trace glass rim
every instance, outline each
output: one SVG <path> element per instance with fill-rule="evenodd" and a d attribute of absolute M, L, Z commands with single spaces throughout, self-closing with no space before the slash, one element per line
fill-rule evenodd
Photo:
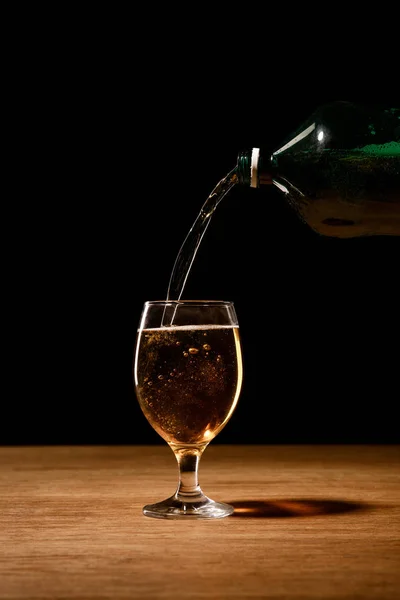
<path fill-rule="evenodd" d="M 144 306 L 149 306 L 153 305 L 158 306 L 176 306 L 180 305 L 205 306 L 232 306 L 234 305 L 233 301 L 221 300 L 153 300 L 151 301 L 146 301 Z"/>

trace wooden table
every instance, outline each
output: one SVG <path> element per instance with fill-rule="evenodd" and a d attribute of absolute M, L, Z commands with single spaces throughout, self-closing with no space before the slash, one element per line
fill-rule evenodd
<path fill-rule="evenodd" d="M 286 599 L 319 599 L 398 600 L 400 596 L 400 446 L 227 446 L 210 443 L 200 463 L 200 483 L 205 493 L 215 499 L 232 503 L 236 509 L 233 515 L 222 520 L 182 521 L 154 519 L 143 516 L 141 510 L 144 504 L 166 498 L 176 490 L 177 466 L 169 446 L 93 447 L 0 447 L 0 599 L 161 599 Z"/>

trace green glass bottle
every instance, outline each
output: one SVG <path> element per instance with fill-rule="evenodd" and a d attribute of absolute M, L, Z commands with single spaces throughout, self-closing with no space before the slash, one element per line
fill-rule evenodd
<path fill-rule="evenodd" d="M 345 102 L 334 102 L 321 107 L 277 149 L 261 148 L 252 148 L 239 153 L 236 171 L 239 183 L 256 188 L 273 185 L 281 192 L 303 221 L 319 234 L 343 238 L 376 235 L 400 235 L 400 108 L 379 108 Z"/>

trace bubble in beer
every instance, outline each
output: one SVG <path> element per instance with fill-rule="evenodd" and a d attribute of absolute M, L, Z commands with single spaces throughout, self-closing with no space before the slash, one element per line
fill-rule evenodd
<path fill-rule="evenodd" d="M 158 375 L 158 379 L 160 380 L 164 379 L 163 375 L 159 374 L 161 375 Z"/>
<path fill-rule="evenodd" d="M 188 352 L 184 351 L 183 354 L 184 357 L 188 357 L 189 353 L 188 355 Z"/>
<path fill-rule="evenodd" d="M 208 351 L 211 350 L 211 346 L 208 344 L 204 344 L 203 346 L 204 350 Z"/>
<path fill-rule="evenodd" d="M 196 348 L 189 348 L 189 353 L 194 355 L 195 354 L 196 354 L 200 351 Z"/>
<path fill-rule="evenodd" d="M 148 381 L 148 385 L 151 386 L 153 385 L 153 382 L 152 381 Z"/>

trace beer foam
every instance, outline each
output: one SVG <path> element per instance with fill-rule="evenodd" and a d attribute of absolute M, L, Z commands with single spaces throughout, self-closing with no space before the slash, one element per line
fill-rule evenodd
<path fill-rule="evenodd" d="M 238 329 L 240 327 L 237 325 L 222 325 L 210 324 L 208 325 L 204 324 L 202 325 L 188 325 L 174 326 L 176 325 L 162 327 L 152 328 L 148 328 L 138 329 L 138 332 L 153 332 L 157 331 L 166 332 L 189 331 L 208 330 L 234 329 Z"/>

